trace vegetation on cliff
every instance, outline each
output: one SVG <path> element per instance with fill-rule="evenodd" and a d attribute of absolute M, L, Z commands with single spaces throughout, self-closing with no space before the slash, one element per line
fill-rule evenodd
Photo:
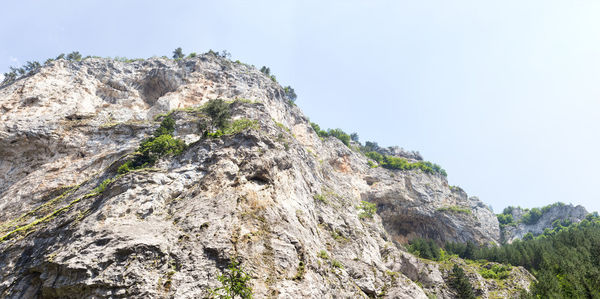
<path fill-rule="evenodd" d="M 479 247 L 471 243 L 447 243 L 443 250 L 432 240 L 414 239 L 409 246 L 410 251 L 421 257 L 434 260 L 438 260 L 448 254 L 455 254 L 465 259 L 495 262 L 516 266 L 522 266 L 531 272 L 537 279 L 529 294 L 523 293 L 524 298 L 600 298 L 600 218 L 596 212 L 588 215 L 586 219 L 576 224 L 562 225 L 568 223 L 557 222 L 553 229 L 548 229 L 541 235 L 535 238 L 531 236 L 524 240 L 517 240 L 511 244 L 489 247 Z M 503 275 L 501 271 L 497 271 L 496 275 Z"/>

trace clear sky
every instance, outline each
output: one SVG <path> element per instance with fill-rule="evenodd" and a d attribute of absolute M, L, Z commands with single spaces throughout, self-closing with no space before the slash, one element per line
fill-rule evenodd
<path fill-rule="evenodd" d="M 509 204 L 535 208 L 558 201 L 583 205 L 594 212 L 600 209 L 600 1 L 554 1 L 548 0 L 468 1 L 170 1 L 19 1 L 4 2 L 0 14 L 0 72 L 6 72 L 10 65 L 19 66 L 29 60 L 43 61 L 60 53 L 78 50 L 84 55 L 140 57 L 170 55 L 174 48 L 181 46 L 185 53 L 227 49 L 233 58 L 257 66 L 268 65 L 282 84 L 294 87 L 298 95 L 297 103 L 310 118 L 324 127 L 338 127 L 348 132 L 358 132 L 362 140 L 376 141 L 381 145 L 396 145 L 421 152 L 426 159 L 441 165 L 447 170 L 450 184 L 457 185 L 491 205 L 497 213 Z"/>

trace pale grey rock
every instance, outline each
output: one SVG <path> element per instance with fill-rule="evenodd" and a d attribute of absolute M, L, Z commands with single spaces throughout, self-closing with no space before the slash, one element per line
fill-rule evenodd
<path fill-rule="evenodd" d="M 256 298 L 364 298 L 378 296 L 390 298 L 427 298 L 427 294 L 438 294 L 441 299 L 452 295 L 439 264 L 425 262 L 405 252 L 400 244 L 413 237 L 430 237 L 442 241 L 473 241 L 485 243 L 498 241 L 497 221 L 483 203 L 448 185 L 445 177 L 414 171 L 394 171 L 369 167 L 365 156 L 348 148 L 335 138 L 319 139 L 298 107 L 289 104 L 281 87 L 253 67 L 209 55 L 177 61 L 159 58 L 128 63 L 96 58 L 75 62 L 59 60 L 41 68 L 36 74 L 0 88 L 0 222 L 0 296 L 7 298 L 203 298 L 220 283 L 215 279 L 234 258 L 252 275 L 251 285 Z M 93 191 L 103 180 L 116 177 L 116 169 L 159 124 L 154 117 L 172 110 L 177 124 L 174 136 L 183 139 L 189 147 L 180 155 L 163 159 L 152 168 L 131 172 L 116 179 L 99 195 Z M 184 108 L 197 107 L 215 98 L 250 100 L 232 103 L 233 117 L 256 119 L 259 128 L 216 139 L 203 139 L 197 129 L 198 115 Z M 358 217 L 361 199 L 376 202 L 379 212 L 371 219 Z M 460 214 L 446 209 L 455 205 L 471 212 Z M 319 257 L 321 251 L 327 252 L 327 258 Z"/>
<path fill-rule="evenodd" d="M 515 225 L 508 225 L 503 227 L 502 232 L 502 240 L 507 243 L 511 243 L 518 239 L 522 239 L 526 234 L 531 232 L 535 236 L 542 234 L 546 228 L 553 229 L 553 223 L 557 220 L 567 220 L 573 223 L 577 223 L 583 220 L 590 213 L 581 205 L 574 206 L 571 204 L 559 204 L 550 205 L 543 213 L 539 220 L 532 224 L 524 224 L 521 220 L 526 211 L 519 207 L 513 208 L 511 212 Z"/>

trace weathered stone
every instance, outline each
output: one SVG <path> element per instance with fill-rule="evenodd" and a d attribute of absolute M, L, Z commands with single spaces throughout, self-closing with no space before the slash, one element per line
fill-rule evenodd
<path fill-rule="evenodd" d="M 0 296 L 8 298 L 46 298 L 150 297 L 203 298 L 220 283 L 215 278 L 236 258 L 252 277 L 250 283 L 256 298 L 363 298 L 381 295 L 390 298 L 426 298 L 429 293 L 447 299 L 453 294 L 444 281 L 447 274 L 438 263 L 421 260 L 405 252 L 401 244 L 413 237 L 427 237 L 442 241 L 498 242 L 498 221 L 482 202 L 448 186 L 445 177 L 416 171 L 396 171 L 369 167 L 367 158 L 332 137 L 320 140 L 299 108 L 288 103 L 280 86 L 254 68 L 209 54 L 178 61 L 156 58 L 128 63 L 96 58 L 75 62 L 59 60 L 43 67 L 39 72 L 0 89 L 0 173 Z M 175 135 L 189 145 L 181 155 L 164 158 L 152 167 L 117 176 L 118 167 L 159 124 L 154 117 L 175 109 L 171 115 L 176 121 Z M 219 138 L 203 138 L 198 130 L 201 113 L 192 109 L 215 99 L 247 99 L 231 103 L 232 117 L 256 120 L 258 128 Z M 379 212 L 371 218 L 359 217 L 361 200 L 376 202 Z M 102 192 L 93 191 L 106 179 L 113 179 Z M 456 206 L 468 213 L 447 209 Z"/>

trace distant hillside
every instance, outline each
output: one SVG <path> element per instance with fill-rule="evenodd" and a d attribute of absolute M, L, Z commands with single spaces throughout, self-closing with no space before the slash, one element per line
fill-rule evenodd
<path fill-rule="evenodd" d="M 524 209 L 519 207 L 508 207 L 504 209 L 502 214 L 497 215 L 500 223 L 502 242 L 511 243 L 516 239 L 531 238 L 542 234 L 559 226 L 568 226 L 572 223 L 577 223 L 583 220 L 589 213 L 582 205 L 575 206 L 558 202 L 541 208 Z"/>

